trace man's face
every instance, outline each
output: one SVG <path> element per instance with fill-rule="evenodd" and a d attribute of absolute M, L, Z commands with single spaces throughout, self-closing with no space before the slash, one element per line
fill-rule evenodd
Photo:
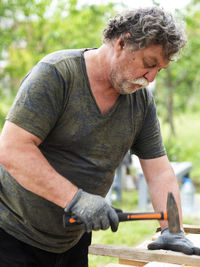
<path fill-rule="evenodd" d="M 167 68 L 169 61 L 164 58 L 162 46 L 158 45 L 152 45 L 148 47 L 134 52 L 126 48 L 122 47 L 117 52 L 111 64 L 110 81 L 114 89 L 120 94 L 130 94 L 141 88 L 145 87 L 154 80 L 158 72 L 163 68 Z"/>

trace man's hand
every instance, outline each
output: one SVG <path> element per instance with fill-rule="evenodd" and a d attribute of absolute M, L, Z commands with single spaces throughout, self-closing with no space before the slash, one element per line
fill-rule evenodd
<path fill-rule="evenodd" d="M 111 225 L 111 229 L 113 232 L 117 231 L 119 222 L 118 216 L 116 212 L 101 196 L 95 195 L 85 192 L 81 189 L 79 189 L 75 196 L 67 207 L 65 208 L 65 212 L 70 214 L 71 217 L 75 219 L 78 223 L 80 223 L 84 224 L 85 229 L 88 233 L 89 232 L 93 230 L 101 230 L 99 229 L 105 230 L 109 228 Z"/>
<path fill-rule="evenodd" d="M 186 238 L 183 231 L 179 233 L 169 233 L 168 228 L 165 228 L 165 229 L 161 231 L 161 234 L 156 241 L 153 242 L 148 245 L 148 249 L 152 250 L 161 249 L 176 251 L 186 253 L 184 254 L 192 255 L 192 254 L 196 255 L 200 255 L 200 248 L 194 246 L 191 241 Z"/>

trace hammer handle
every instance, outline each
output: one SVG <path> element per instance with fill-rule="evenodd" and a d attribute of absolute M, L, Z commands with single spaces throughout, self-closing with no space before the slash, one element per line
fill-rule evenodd
<path fill-rule="evenodd" d="M 166 220 L 168 219 L 167 212 L 162 212 L 163 211 L 159 212 L 152 212 L 136 213 L 118 213 L 119 221 L 120 222 L 126 221 L 139 220 Z"/>
<path fill-rule="evenodd" d="M 159 212 L 153 212 L 135 213 L 125 213 L 121 212 L 117 213 L 119 218 L 119 222 L 129 221 L 138 220 L 167 220 L 168 218 L 167 212 L 162 212 L 163 211 Z M 77 222 L 76 221 L 76 220 L 72 218 L 67 217 L 66 216 L 64 220 L 65 225 L 69 225 Z"/>

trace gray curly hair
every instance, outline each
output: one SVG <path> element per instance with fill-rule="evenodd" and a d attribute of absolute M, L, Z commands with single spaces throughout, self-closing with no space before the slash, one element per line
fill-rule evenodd
<path fill-rule="evenodd" d="M 123 12 L 125 13 L 119 14 L 109 21 L 107 26 L 103 32 L 103 42 L 105 43 L 110 41 L 116 38 L 123 37 L 125 44 L 128 44 L 131 49 L 135 51 L 149 46 L 150 45 L 162 45 L 164 49 L 164 55 L 168 60 L 172 60 L 176 54 L 177 57 L 181 50 L 186 44 L 186 36 L 184 30 L 183 24 L 175 20 L 171 13 L 165 11 L 161 8 L 156 6 L 152 6 L 154 7 L 140 8 Z M 130 35 L 126 36 L 128 32 Z"/>

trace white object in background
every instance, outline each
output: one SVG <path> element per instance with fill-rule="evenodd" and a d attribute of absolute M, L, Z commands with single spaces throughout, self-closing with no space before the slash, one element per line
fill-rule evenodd
<path fill-rule="evenodd" d="M 193 184 L 190 178 L 185 178 L 184 176 L 183 180 L 184 182 L 182 186 L 181 187 L 180 194 L 181 192 L 181 200 L 183 215 L 190 215 L 194 210 L 194 203 L 195 189 Z"/>

